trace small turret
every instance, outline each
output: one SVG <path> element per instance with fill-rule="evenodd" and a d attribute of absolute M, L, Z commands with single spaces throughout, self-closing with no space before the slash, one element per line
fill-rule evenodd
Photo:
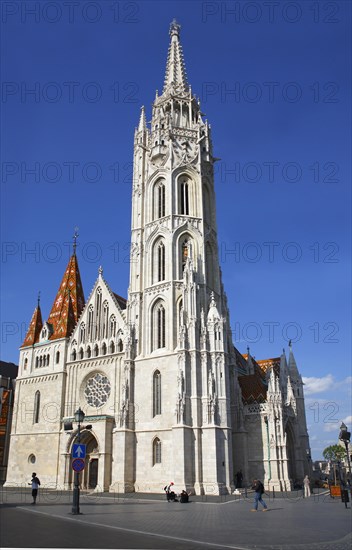
<path fill-rule="evenodd" d="M 21 348 L 24 347 L 31 346 L 38 342 L 39 338 L 40 332 L 43 326 L 42 316 L 40 306 L 40 292 L 38 295 L 38 302 L 37 306 L 34 311 L 27 333 Z"/>

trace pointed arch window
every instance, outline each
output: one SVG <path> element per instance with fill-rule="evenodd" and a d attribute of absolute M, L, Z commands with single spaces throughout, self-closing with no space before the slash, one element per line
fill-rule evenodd
<path fill-rule="evenodd" d="M 165 216 L 165 185 L 161 182 L 159 182 L 156 186 L 156 218 L 160 218 Z"/>
<path fill-rule="evenodd" d="M 34 409 L 33 422 L 34 424 L 39 423 L 40 413 L 40 390 L 36 391 L 34 399 Z"/>
<path fill-rule="evenodd" d="M 109 350 L 111 354 L 115 353 L 115 345 L 113 341 L 110 342 Z"/>
<path fill-rule="evenodd" d="M 94 334 L 95 332 L 95 339 L 99 339 L 100 337 L 101 327 L 102 307 L 102 290 L 99 286 L 96 292 L 96 312 L 95 329 Z"/>
<path fill-rule="evenodd" d="M 47 366 L 49 366 L 50 359 L 50 355 L 48 353 L 47 355 Z"/>
<path fill-rule="evenodd" d="M 97 343 L 94 347 L 94 356 L 97 357 L 99 353 L 99 349 Z"/>
<path fill-rule="evenodd" d="M 56 361 L 55 359 L 56 364 L 58 364 L 60 360 L 60 353 L 58 350 L 56 353 Z"/>
<path fill-rule="evenodd" d="M 84 352 L 82 346 L 79 351 L 79 359 L 82 360 L 84 356 Z"/>
<path fill-rule="evenodd" d="M 89 345 L 86 352 L 87 359 L 88 358 L 92 357 L 91 356 L 91 349 Z"/>
<path fill-rule="evenodd" d="M 92 341 L 93 337 L 93 333 L 94 317 L 94 310 L 93 305 L 90 305 L 88 311 L 88 340 L 91 341 Z"/>
<path fill-rule="evenodd" d="M 103 328 L 102 337 L 104 338 L 108 338 L 109 318 L 109 306 L 108 301 L 104 301 L 103 308 Z"/>
<path fill-rule="evenodd" d="M 179 187 L 179 191 L 180 195 L 179 200 L 179 211 L 181 215 L 189 215 L 189 184 L 187 179 L 181 179 Z"/>
<path fill-rule="evenodd" d="M 35 363 L 35 367 L 38 368 L 39 366 L 39 356 L 37 356 L 36 359 Z"/>
<path fill-rule="evenodd" d="M 156 464 L 160 464 L 161 462 L 161 442 L 159 438 L 157 436 L 153 441 L 153 466 Z"/>
<path fill-rule="evenodd" d="M 110 318 L 109 336 L 113 338 L 115 337 L 116 333 L 116 319 L 115 315 L 112 315 Z"/>
<path fill-rule="evenodd" d="M 165 308 L 162 301 L 156 303 L 153 309 L 152 320 L 152 335 L 153 349 L 157 349 L 164 348 L 166 344 L 166 319 Z"/>
<path fill-rule="evenodd" d="M 118 346 L 118 351 L 121 352 L 123 351 L 123 344 L 122 339 L 119 339 L 118 341 L 117 348 Z"/>
<path fill-rule="evenodd" d="M 102 345 L 102 355 L 106 355 L 107 351 L 107 347 L 105 341 Z"/>
<path fill-rule="evenodd" d="M 160 241 L 157 246 L 157 281 L 164 281 L 165 279 L 165 247 L 164 242 Z"/>
<path fill-rule="evenodd" d="M 153 417 L 154 417 L 161 414 L 161 377 L 160 370 L 159 372 L 158 370 L 154 372 L 153 377 Z"/>
<path fill-rule="evenodd" d="M 24 363 L 24 370 L 26 370 L 28 365 L 28 360 L 29 359 L 25 358 Z"/>
<path fill-rule="evenodd" d="M 82 322 L 80 325 L 79 338 L 79 342 L 84 344 L 85 342 L 85 323 Z"/>

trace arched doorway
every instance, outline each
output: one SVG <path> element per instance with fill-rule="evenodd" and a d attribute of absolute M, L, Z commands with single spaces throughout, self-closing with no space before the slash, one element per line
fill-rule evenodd
<path fill-rule="evenodd" d="M 82 489 L 89 490 L 95 489 L 99 482 L 98 476 L 99 456 L 99 446 L 96 438 L 89 430 L 81 431 L 80 442 L 81 443 L 86 445 L 86 452 L 85 467 L 80 476 L 80 484 Z M 73 472 L 71 466 L 69 469 L 69 486 L 72 487 L 73 479 Z M 73 443 L 77 443 L 76 437 L 72 438 L 70 446 L 70 455 L 71 457 Z"/>

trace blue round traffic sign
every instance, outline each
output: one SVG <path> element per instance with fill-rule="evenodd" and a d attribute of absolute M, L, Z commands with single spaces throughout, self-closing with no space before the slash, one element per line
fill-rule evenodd
<path fill-rule="evenodd" d="M 83 469 L 84 471 L 85 464 L 85 460 L 80 458 L 76 458 L 72 460 L 72 467 L 75 472 L 81 472 Z"/>

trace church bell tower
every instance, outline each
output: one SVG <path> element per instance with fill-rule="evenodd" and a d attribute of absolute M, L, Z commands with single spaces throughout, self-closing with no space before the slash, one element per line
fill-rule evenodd
<path fill-rule="evenodd" d="M 165 471 L 176 484 L 193 488 L 197 492 L 217 493 L 230 490 L 232 467 L 229 395 L 229 366 L 232 350 L 228 311 L 222 285 L 218 257 L 213 166 L 215 160 L 213 156 L 210 125 L 202 119 L 199 101 L 193 93 L 187 79 L 180 38 L 180 25 L 174 20 L 170 27 L 170 40 L 163 91 L 161 95 L 156 94 L 152 109 L 152 120 L 149 128 L 143 106 L 134 140 L 134 157 L 130 275 L 128 302 L 128 317 L 132 346 L 131 359 L 125 367 L 125 387 L 129 388 L 129 405 L 133 410 L 116 436 L 125 449 L 124 470 L 127 462 L 135 464 L 134 475 L 131 468 L 127 480 L 138 488 L 142 482 L 137 472 L 145 472 L 141 462 L 151 453 L 151 467 L 147 476 L 151 488 L 160 486 L 160 474 Z"/>

